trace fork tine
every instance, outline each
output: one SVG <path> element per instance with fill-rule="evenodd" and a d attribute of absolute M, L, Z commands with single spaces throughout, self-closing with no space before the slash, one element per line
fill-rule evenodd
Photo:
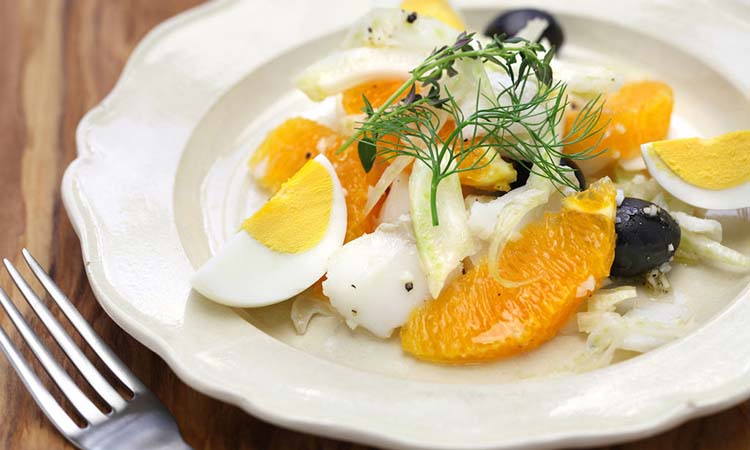
<path fill-rule="evenodd" d="M 59 431 L 67 436 L 71 435 L 80 429 L 60 406 L 47 390 L 9 338 L 2 328 L 0 328 L 0 348 L 13 367 L 36 402 L 48 418 Z"/>
<path fill-rule="evenodd" d="M 22 253 L 26 262 L 36 277 L 78 332 L 99 357 L 116 376 L 135 394 L 141 394 L 150 392 L 141 382 L 101 339 L 89 324 L 80 314 L 73 304 L 54 282 L 28 250 L 24 248 Z"/>
<path fill-rule="evenodd" d="M 16 285 L 34 311 L 69 358 L 98 394 L 115 410 L 121 409 L 127 404 L 124 400 L 94 366 L 73 341 L 58 321 L 35 293 L 17 270 L 12 265 L 6 264 L 7 269 Z"/>
<path fill-rule="evenodd" d="M 77 411 L 91 424 L 101 423 L 106 417 L 88 398 L 77 386 L 64 370 L 55 360 L 33 331 L 5 292 L 0 289 L 0 303 L 15 326 L 52 379 L 71 402 Z M 12 266 L 6 258 L 4 262 L 6 266 Z"/>

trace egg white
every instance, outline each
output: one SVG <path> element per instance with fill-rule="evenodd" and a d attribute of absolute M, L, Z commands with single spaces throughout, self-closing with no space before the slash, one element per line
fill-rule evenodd
<path fill-rule="evenodd" d="M 259 242 L 243 229 L 228 240 L 221 249 L 194 274 L 191 280 L 194 289 L 209 299 L 222 304 L 235 307 L 260 307 L 280 302 L 288 299 L 308 288 L 325 274 L 329 257 L 343 245 L 347 226 L 347 212 L 343 189 L 332 165 L 322 154 L 314 159 L 326 168 L 333 180 L 333 197 L 331 214 L 327 230 L 319 243 L 309 250 L 299 253 L 283 253 L 272 250 Z"/>
<path fill-rule="evenodd" d="M 663 188 L 672 195 L 682 201 L 699 208 L 720 210 L 737 209 L 750 207 L 750 181 L 731 188 L 716 190 L 702 188 L 684 181 L 665 164 L 658 155 L 652 151 L 652 143 L 648 143 L 641 146 L 641 151 L 648 170 L 651 175 L 659 184 Z"/>

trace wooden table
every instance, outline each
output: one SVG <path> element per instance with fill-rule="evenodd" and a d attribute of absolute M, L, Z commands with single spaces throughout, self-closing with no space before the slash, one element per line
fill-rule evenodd
<path fill-rule="evenodd" d="M 78 240 L 61 205 L 59 187 L 64 169 L 75 156 L 74 130 L 81 116 L 110 91 L 134 45 L 154 26 L 165 19 L 196 4 L 200 0 L 0 0 L 0 231 L 0 254 L 20 263 L 19 253 L 23 245 L 31 249 L 52 274 L 64 291 L 70 294 L 83 314 L 118 354 L 173 412 L 187 441 L 196 449 L 360 449 L 365 447 L 319 438 L 279 428 L 257 420 L 236 408 L 211 399 L 191 389 L 178 379 L 161 359 L 116 326 L 99 306 L 90 289 L 83 268 Z M 48 422 L 5 360 L 0 357 L 0 449 L 36 449 L 71 448 Z M 623 449 L 750 449 L 750 401 L 730 410 L 705 418 L 691 421 L 675 430 L 638 442 L 616 447 Z M 20 339 L 3 313 L 0 322 L 19 346 Z M 29 318 L 33 316 L 23 301 L 15 295 L 16 302 Z M 7 292 L 11 287 L 8 276 L 1 275 L 0 284 Z M 31 322 L 40 331 L 39 321 L 32 317 Z"/>

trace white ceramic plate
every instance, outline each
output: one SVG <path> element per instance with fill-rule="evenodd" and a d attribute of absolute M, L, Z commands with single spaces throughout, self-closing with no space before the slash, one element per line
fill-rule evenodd
<path fill-rule="evenodd" d="M 750 394 L 750 278 L 702 268 L 678 267 L 674 272 L 675 295 L 695 308 L 699 326 L 689 336 L 653 352 L 601 370 L 582 374 L 566 373 L 566 364 L 581 347 L 580 337 L 560 337 L 529 355 L 490 365 L 452 368 L 419 363 L 401 354 L 397 340 L 381 342 L 322 318 L 314 319 L 308 336 L 295 336 L 288 318 L 288 305 L 241 312 L 210 303 L 191 291 L 187 278 L 236 225 L 239 217 L 262 200 L 245 174 L 244 161 L 265 132 L 291 114 L 315 115 L 317 109 L 291 86 L 290 76 L 335 45 L 342 29 L 368 8 L 367 2 L 339 1 L 275 0 L 271 2 L 216 1 L 161 24 L 137 47 L 112 94 L 82 120 L 77 134 L 79 156 L 66 173 L 63 185 L 65 205 L 81 240 L 90 282 L 100 302 L 119 325 L 162 356 L 181 378 L 197 389 L 238 406 L 270 422 L 307 432 L 388 447 L 436 449 L 535 448 L 600 444 L 641 437 L 735 403 Z M 505 2 L 504 7 L 543 6 L 557 13 L 567 34 L 566 57 L 594 59 L 644 72 L 669 82 L 677 92 L 673 134 L 713 134 L 749 126 L 750 59 L 739 56 L 750 54 L 749 5 L 727 0 L 720 2 L 635 1 L 606 3 L 593 1 Z M 470 25 L 480 29 L 497 13 L 497 2 L 474 0 L 460 3 Z M 725 221 L 728 244 L 750 253 L 748 223 L 728 217 Z"/>

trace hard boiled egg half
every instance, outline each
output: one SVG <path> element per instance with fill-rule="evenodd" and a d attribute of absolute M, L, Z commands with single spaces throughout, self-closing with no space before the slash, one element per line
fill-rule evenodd
<path fill-rule="evenodd" d="M 329 257 L 343 245 L 347 224 L 347 213 L 343 189 L 332 165 L 325 156 L 320 155 L 305 164 L 295 175 L 291 177 L 271 199 L 243 223 L 239 231 L 210 259 L 193 275 L 192 282 L 193 288 L 211 300 L 233 307 L 259 307 L 283 301 L 301 292 L 313 284 L 325 274 Z"/>
<path fill-rule="evenodd" d="M 668 192 L 684 202 L 697 207 L 708 209 L 736 209 L 750 207 L 750 130 L 731 132 L 711 139 L 689 138 L 659 141 L 643 144 L 641 150 L 649 173 Z"/>

